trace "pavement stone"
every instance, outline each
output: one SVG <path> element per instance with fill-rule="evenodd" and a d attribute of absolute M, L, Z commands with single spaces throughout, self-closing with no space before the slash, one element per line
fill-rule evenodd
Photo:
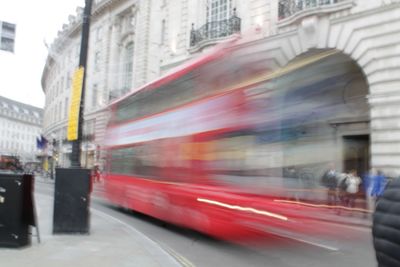
<path fill-rule="evenodd" d="M 41 240 L 39 245 L 37 241 L 36 236 L 32 236 L 32 242 L 31 246 L 18 249 L 0 248 L 0 266 L 9 267 L 20 267 L 24 266 L 35 267 L 72 267 L 92 267 L 90 266 L 103 267 L 113 266 L 122 267 L 173 267 L 182 266 L 174 257 L 163 249 L 158 244 L 141 233 L 131 226 L 98 210 L 91 209 L 91 219 L 90 234 L 86 235 L 52 235 L 52 220 L 53 198 L 42 194 L 35 194 Z M 33 228 L 33 235 L 37 233 Z"/>

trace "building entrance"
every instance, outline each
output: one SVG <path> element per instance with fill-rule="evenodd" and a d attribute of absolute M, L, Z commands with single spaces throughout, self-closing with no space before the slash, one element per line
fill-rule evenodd
<path fill-rule="evenodd" d="M 370 139 L 369 135 L 356 135 L 352 136 L 343 136 L 343 154 L 344 152 L 343 159 L 343 171 L 348 172 L 353 169 L 357 171 L 357 174 L 361 177 L 368 171 L 370 167 L 369 162 L 370 157 L 369 144 Z"/>

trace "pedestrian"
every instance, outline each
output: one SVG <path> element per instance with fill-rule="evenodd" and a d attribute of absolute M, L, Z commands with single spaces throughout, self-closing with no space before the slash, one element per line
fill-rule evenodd
<path fill-rule="evenodd" d="M 347 177 L 345 182 L 347 186 L 346 189 L 347 196 L 346 194 L 347 204 L 347 206 L 353 208 L 355 207 L 355 201 L 359 190 L 359 186 L 361 183 L 361 178 L 357 176 L 357 174 L 356 170 L 351 170 L 347 176 Z"/>
<path fill-rule="evenodd" d="M 92 170 L 92 179 L 93 183 L 97 183 L 95 182 L 99 183 L 100 181 L 100 170 L 98 165 L 97 164 L 95 165 L 94 166 Z"/>
<path fill-rule="evenodd" d="M 365 182 L 369 184 L 366 185 L 367 190 L 366 191 L 368 206 L 369 211 L 373 211 L 375 207 L 375 203 L 377 198 L 382 195 L 386 182 L 386 178 L 381 170 L 375 171 L 373 168 L 369 173 Z"/>
<path fill-rule="evenodd" d="M 377 198 L 382 195 L 385 186 L 386 180 L 386 178 L 381 170 L 378 170 L 376 174 L 373 177 L 371 185 L 371 196 Z"/>
<path fill-rule="evenodd" d="M 375 211 L 373 215 L 373 222 L 372 231 L 374 248 L 375 248 L 377 262 L 379 267 L 396 267 L 400 266 L 400 191 L 400 177 L 387 184 L 386 190 L 384 190 L 380 198 L 378 199 Z"/>
<path fill-rule="evenodd" d="M 327 204 L 330 205 L 336 205 L 337 203 L 337 179 L 338 179 L 336 170 L 335 169 L 333 163 L 329 164 L 328 168 L 324 173 L 321 179 L 322 185 L 326 187 L 327 189 Z"/>
<path fill-rule="evenodd" d="M 377 174 L 375 169 L 373 168 L 371 168 L 366 174 L 364 177 L 363 181 L 365 192 L 367 207 L 369 211 L 373 212 L 375 208 L 375 201 L 373 195 L 372 197 L 372 193 L 374 185 L 374 180 Z"/>
<path fill-rule="evenodd" d="M 346 173 L 341 173 L 337 175 L 338 179 L 338 183 L 337 181 L 338 187 L 338 203 L 342 206 L 347 206 L 347 199 L 348 201 L 347 194 L 347 189 L 348 185 L 347 182 L 348 174 Z M 338 211 L 339 215 L 340 213 L 340 209 Z M 342 207 L 338 207 L 340 208 Z"/>

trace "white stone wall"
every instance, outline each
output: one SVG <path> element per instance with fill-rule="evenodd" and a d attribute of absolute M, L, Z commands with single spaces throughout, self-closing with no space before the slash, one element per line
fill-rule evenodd
<path fill-rule="evenodd" d="M 369 95 L 371 127 L 370 131 L 371 137 L 371 166 L 382 169 L 390 175 L 400 175 L 400 154 L 397 149 L 400 143 L 400 118 L 398 108 L 400 101 L 400 62 L 399 58 L 400 24 L 398 15 L 400 11 L 400 4 L 395 3 L 388 5 L 366 5 L 362 8 L 356 7 L 349 9 L 317 16 L 312 15 L 303 17 L 284 25 L 278 25 L 276 34 L 264 39 L 260 39 L 246 46 L 251 47 L 251 53 L 269 53 L 271 58 L 277 63 L 277 68 L 286 65 L 290 60 L 312 48 L 335 48 L 350 56 L 361 68 L 369 86 Z"/>
<path fill-rule="evenodd" d="M 88 58 L 86 73 L 85 108 L 85 120 L 95 123 L 95 129 L 97 129 L 96 140 L 100 140 L 103 134 L 107 116 L 104 111 L 98 112 L 108 104 L 110 93 L 121 94 L 121 90 L 124 85 L 124 52 L 123 48 L 130 42 L 134 42 L 134 50 L 132 83 L 128 88 L 133 88 L 147 82 L 148 36 L 135 33 L 139 32 L 149 32 L 149 9 L 151 5 L 150 1 L 128 0 L 110 0 L 104 3 L 104 8 L 93 7 L 92 11 Z M 44 113 L 44 134 L 49 137 L 54 137 L 60 141 L 59 151 L 68 150 L 62 142 L 66 137 L 66 130 L 70 100 L 72 75 L 79 63 L 81 32 L 80 15 L 83 11 L 79 8 L 77 17 L 69 16 L 69 25 L 64 25 L 57 38 L 50 47 L 48 58 L 42 77 L 43 88 L 46 98 Z M 61 159 L 68 160 L 62 154 Z M 101 28 L 101 34 L 97 33 Z M 143 1 L 144 6 L 140 7 Z M 153 77 L 158 76 L 158 72 Z"/>
<path fill-rule="evenodd" d="M 23 162 L 36 160 L 36 154 L 37 150 L 36 145 L 36 138 L 40 136 L 41 132 L 42 117 L 40 116 L 38 108 L 34 108 L 34 112 L 38 113 L 38 117 L 33 115 L 30 108 L 23 104 L 10 100 L 0 99 L 0 154 L 7 155 L 18 155 Z M 28 115 L 24 112 L 29 110 Z M 5 107 L 3 103 L 8 103 Z M 18 106 L 17 111 L 14 108 Z"/>
<path fill-rule="evenodd" d="M 398 107 L 400 103 L 400 53 L 400 24 L 399 20 L 400 4 L 398 0 L 345 0 L 336 5 L 302 12 L 286 19 L 278 21 L 278 0 L 252 0 L 246 1 L 232 0 L 232 4 L 241 20 L 242 38 L 237 41 L 238 45 L 249 47 L 249 57 L 264 56 L 272 68 L 283 67 L 291 60 L 313 48 L 334 48 L 351 57 L 361 68 L 369 86 L 371 150 L 371 165 L 396 174 L 400 174 L 400 153 L 398 149 L 400 142 L 400 114 Z M 121 65 L 123 47 L 130 41 L 134 41 L 134 68 L 132 88 L 136 88 L 154 79 L 172 68 L 201 53 L 202 49 L 190 51 L 190 32 L 193 22 L 196 30 L 206 22 L 206 0 L 109 0 L 108 7 L 93 18 L 88 66 L 88 75 L 86 97 L 86 116 L 91 119 L 106 101 L 109 92 L 121 89 L 122 83 L 121 76 L 123 72 Z M 43 77 L 46 96 L 45 119 L 44 128 L 47 133 L 65 129 L 67 118 L 59 111 L 65 109 L 65 99 L 69 98 L 70 91 L 66 84 L 66 77 L 77 65 L 80 35 L 79 29 L 63 38 L 61 33 L 58 43 L 51 52 L 54 62 L 48 62 Z M 123 19 L 128 14 L 132 14 L 135 18 L 133 29 L 127 31 Z M 96 50 L 101 52 L 100 71 L 93 71 Z M 98 106 L 91 106 L 94 83 L 100 92 L 97 98 Z M 94 39 L 95 29 L 102 26 L 103 36 L 100 41 Z M 161 38 L 161 22 L 165 20 L 164 38 Z M 67 60 L 69 54 L 73 55 Z"/>
<path fill-rule="evenodd" d="M 250 56 L 268 53 L 271 59 L 269 64 L 274 68 L 283 67 L 291 60 L 312 48 L 336 48 L 352 58 L 361 68 L 369 86 L 371 153 L 371 163 L 373 167 L 384 169 L 390 175 L 400 175 L 400 153 L 398 149 L 400 145 L 400 113 L 398 108 L 400 100 L 400 45 L 400 23 L 399 19 L 400 9 L 399 0 L 345 0 L 336 5 L 302 12 L 286 19 L 278 21 L 278 0 L 265 1 L 261 0 L 250 1 L 233 1 L 237 9 L 237 14 L 242 20 L 242 33 L 243 39 L 237 42 L 241 45 L 250 47 Z M 195 30 L 204 24 L 206 15 L 205 10 L 206 0 L 188 1 L 188 16 L 181 14 L 184 10 L 182 1 L 173 0 L 168 2 L 169 12 L 167 18 L 173 18 L 169 22 L 169 35 L 170 52 L 175 43 L 182 36 L 186 36 L 187 42 L 180 41 L 175 53 L 164 53 L 162 59 L 161 67 L 167 68 L 175 66 L 174 62 L 182 62 L 194 55 L 186 53 L 182 45 L 186 42 L 186 50 L 189 48 L 190 35 L 184 34 L 187 26 L 195 22 Z M 183 20 L 187 17 L 188 21 Z"/>
<path fill-rule="evenodd" d="M 161 50 L 160 61 L 161 73 L 165 72 L 189 59 L 198 55 L 202 50 L 207 51 L 207 47 L 202 47 L 194 51 L 190 51 L 190 32 L 192 28 L 192 24 L 196 30 L 206 23 L 207 15 L 207 4 L 208 0 L 171 0 L 166 2 L 166 6 L 161 6 L 160 18 L 160 24 L 162 19 L 166 19 L 166 35 L 165 42 Z M 276 31 L 277 9 L 277 1 L 256 0 L 242 1 L 236 0 L 232 0 L 232 9 L 236 7 L 236 14 L 241 20 L 241 33 L 245 36 L 253 36 L 255 29 L 259 29 L 263 33 L 256 38 L 268 36 Z M 211 42 L 212 45 L 218 42 Z M 157 4 L 154 8 L 157 9 Z M 217 40 L 219 42 L 224 40 Z"/>

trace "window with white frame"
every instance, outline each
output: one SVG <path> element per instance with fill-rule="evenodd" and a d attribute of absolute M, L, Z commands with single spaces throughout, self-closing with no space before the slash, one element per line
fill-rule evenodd
<path fill-rule="evenodd" d="M 94 69 L 96 72 L 100 71 L 101 52 L 99 51 L 98 50 L 95 54 L 94 65 Z"/>
<path fill-rule="evenodd" d="M 132 41 L 125 46 L 124 57 L 124 64 L 123 68 L 124 72 L 123 89 L 126 90 L 130 89 L 132 87 L 133 69 L 134 46 L 134 44 Z"/>
<path fill-rule="evenodd" d="M 96 41 L 101 41 L 103 32 L 102 31 L 102 26 L 99 26 L 96 30 Z"/>
<path fill-rule="evenodd" d="M 58 115 L 58 120 L 61 120 L 62 118 L 62 102 L 63 101 L 59 102 Z"/>
<path fill-rule="evenodd" d="M 233 11 L 232 4 L 232 0 L 208 0 L 207 7 L 207 21 L 210 22 L 214 22 L 229 19 L 232 15 L 232 9 Z"/>
<path fill-rule="evenodd" d="M 92 91 L 92 100 L 91 107 L 94 108 L 97 106 L 97 101 L 98 91 L 97 84 L 93 84 Z"/>
<path fill-rule="evenodd" d="M 75 45 L 75 57 L 78 58 L 79 58 L 80 54 L 80 43 L 76 44 Z"/>
<path fill-rule="evenodd" d="M 225 21 L 229 19 L 232 15 L 232 0 L 208 0 L 207 7 L 207 11 L 208 33 L 210 38 L 217 38 L 221 36 L 221 31 L 225 30 L 224 29 L 224 25 L 217 22 Z"/>
<path fill-rule="evenodd" d="M 68 97 L 66 97 L 64 101 L 64 118 L 67 118 L 68 114 Z"/>
<path fill-rule="evenodd" d="M 164 45 L 165 41 L 166 27 L 166 21 L 164 18 L 161 23 L 161 35 L 160 44 L 163 45 Z"/>
<path fill-rule="evenodd" d="M 69 72 L 68 72 L 66 77 L 66 81 L 67 85 L 66 86 L 67 90 L 70 89 L 71 83 L 71 76 Z"/>

